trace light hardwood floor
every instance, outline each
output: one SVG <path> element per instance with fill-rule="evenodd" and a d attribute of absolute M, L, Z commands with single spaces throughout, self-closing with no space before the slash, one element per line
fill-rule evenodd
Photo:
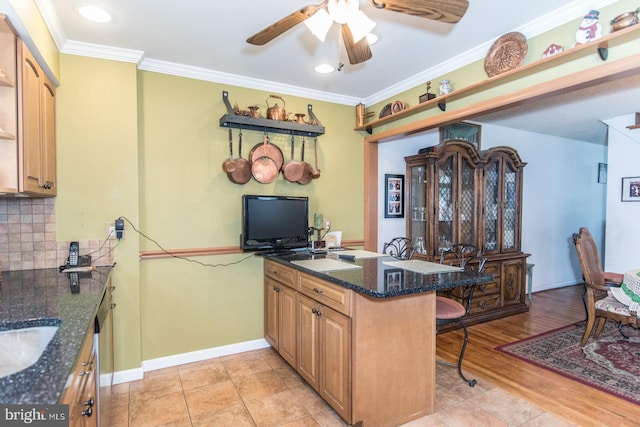
<path fill-rule="evenodd" d="M 409 423 L 404 427 L 511 426 L 531 427 L 600 426 L 627 426 L 640 425 L 640 407 L 498 352 L 494 347 L 582 320 L 584 315 L 581 299 L 581 285 L 533 294 L 534 299 L 529 312 L 470 327 L 470 339 L 465 358 L 464 369 L 468 376 L 478 379 L 478 386 L 471 388 L 461 381 L 455 368 L 437 365 L 436 413 Z M 270 348 L 145 373 L 145 379 L 115 386 L 113 390 L 115 398 L 112 426 L 346 426 L 336 414 Z M 438 359 L 454 361 L 460 344 L 461 331 L 452 331 L 437 337 Z"/>

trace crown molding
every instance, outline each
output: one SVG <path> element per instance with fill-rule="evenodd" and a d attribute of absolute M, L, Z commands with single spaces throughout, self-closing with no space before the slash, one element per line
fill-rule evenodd
<path fill-rule="evenodd" d="M 202 68 L 164 61 L 144 58 L 138 66 L 139 69 L 183 77 L 248 88 L 257 90 L 270 91 L 274 91 L 283 94 L 339 104 L 348 105 L 355 105 L 359 102 L 358 98 L 346 96 L 329 92 L 312 90 L 302 87 L 278 83 L 266 80 L 256 79 L 238 75 Z"/>

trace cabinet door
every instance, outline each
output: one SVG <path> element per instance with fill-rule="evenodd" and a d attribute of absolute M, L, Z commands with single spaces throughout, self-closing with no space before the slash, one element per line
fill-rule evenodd
<path fill-rule="evenodd" d="M 21 86 L 22 94 L 20 98 L 21 102 L 21 121 L 22 173 L 22 191 L 31 192 L 41 192 L 41 161 L 42 157 L 41 148 L 40 119 L 40 102 L 41 98 L 40 91 L 41 71 L 35 59 L 26 47 L 22 43 L 22 65 Z"/>
<path fill-rule="evenodd" d="M 519 251 L 521 246 L 520 239 L 521 231 L 521 182 L 522 178 L 521 169 L 517 168 L 506 155 L 495 155 L 483 169 L 484 197 L 484 213 L 483 234 L 485 254 L 492 253 L 505 253 Z"/>
<path fill-rule="evenodd" d="M 296 366 L 296 294 L 298 293 L 286 286 L 281 286 L 279 294 L 279 328 L 278 332 L 279 338 L 279 346 L 278 350 L 280 355 L 292 366 Z"/>
<path fill-rule="evenodd" d="M 47 77 L 43 74 L 43 83 L 41 87 L 41 142 L 42 146 L 41 151 L 42 156 L 41 167 L 41 183 L 43 190 L 46 194 L 53 195 L 57 194 L 56 181 L 56 138 L 55 115 L 55 87 Z"/>
<path fill-rule="evenodd" d="M 318 310 L 320 304 L 299 293 L 296 296 L 297 305 L 298 327 L 298 359 L 296 367 L 297 372 L 317 391 L 319 390 L 319 365 L 318 361 L 319 353 L 319 320 Z"/>
<path fill-rule="evenodd" d="M 319 393 L 332 407 L 335 411 L 345 419 L 350 419 L 350 400 L 351 366 L 350 362 L 351 358 L 351 323 L 349 318 L 327 307 L 322 307 L 319 314 L 320 322 L 320 373 L 321 377 Z"/>
<path fill-rule="evenodd" d="M 426 254 L 426 248 L 424 243 L 427 237 L 427 227 L 426 227 L 428 216 L 426 204 L 426 164 L 423 160 L 422 164 L 407 164 L 407 175 L 410 177 L 408 185 L 408 207 L 407 212 L 409 217 L 407 235 L 414 242 L 414 246 L 417 254 Z M 422 242 L 422 244 L 415 244 L 418 242 Z"/>
<path fill-rule="evenodd" d="M 504 185 L 502 194 L 503 206 L 502 231 L 502 243 L 501 248 L 502 252 L 507 252 L 519 250 L 520 246 L 519 237 L 520 233 L 519 204 L 520 197 L 519 193 L 520 189 L 520 175 L 510 162 L 503 161 L 503 173 Z"/>
<path fill-rule="evenodd" d="M 505 306 L 519 304 L 524 301 L 524 278 L 523 276 L 525 269 L 523 265 L 524 261 L 520 259 L 516 260 L 510 261 L 504 261 L 502 264 L 501 280 L 502 284 L 503 304 Z"/>
<path fill-rule="evenodd" d="M 476 166 L 468 157 L 455 152 L 443 156 L 436 164 L 435 173 L 436 178 L 435 197 L 435 204 L 437 211 L 436 231 L 434 234 L 438 240 L 433 246 L 437 249 L 433 255 L 438 255 L 441 250 L 450 248 L 454 244 L 461 243 L 476 244 L 476 219 L 477 215 L 476 200 Z"/>
<path fill-rule="evenodd" d="M 264 335 L 267 342 L 277 351 L 279 346 L 278 303 L 278 295 L 280 290 L 279 283 L 265 276 L 264 301 Z"/>

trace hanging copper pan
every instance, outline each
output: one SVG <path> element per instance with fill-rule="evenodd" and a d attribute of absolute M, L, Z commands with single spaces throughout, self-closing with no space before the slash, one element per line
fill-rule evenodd
<path fill-rule="evenodd" d="M 235 161 L 233 158 L 233 151 L 232 134 L 232 130 L 233 129 L 229 128 L 229 158 L 225 160 L 224 161 L 222 167 L 224 171 L 224 172 L 229 173 L 234 171 L 236 167 Z"/>
<path fill-rule="evenodd" d="M 314 169 L 312 165 L 304 161 L 305 141 L 303 137 L 302 146 L 302 152 L 301 157 L 302 161 L 303 169 L 302 177 L 297 181 L 298 184 L 305 185 L 309 184 L 312 180 L 313 172 Z"/>
<path fill-rule="evenodd" d="M 246 184 L 250 180 L 252 176 L 251 165 L 247 159 L 242 158 L 242 131 L 239 134 L 239 151 L 238 149 L 239 158 L 235 159 L 235 169 L 231 172 L 227 173 L 229 179 L 233 182 L 237 184 Z"/>
<path fill-rule="evenodd" d="M 312 178 L 317 180 L 320 176 L 321 172 L 319 168 L 318 167 L 317 145 L 317 138 L 314 138 L 314 143 L 315 163 L 315 167 L 312 174 Z"/>
<path fill-rule="evenodd" d="M 263 142 L 255 145 L 251 150 L 249 156 L 249 160 L 252 164 L 259 158 L 264 156 L 272 158 L 280 170 L 284 162 L 284 157 L 281 149 L 277 146 L 269 142 L 268 134 L 264 134 Z"/>
<path fill-rule="evenodd" d="M 282 171 L 284 176 L 287 181 L 292 182 L 296 182 L 302 177 L 303 171 L 303 163 L 299 162 L 294 159 L 294 137 L 292 134 L 291 141 L 291 160 L 287 161 L 282 167 Z"/>
<path fill-rule="evenodd" d="M 282 162 L 279 166 L 274 159 L 270 157 L 269 152 L 274 150 L 268 150 L 269 143 L 266 133 L 263 138 L 263 147 L 262 151 L 259 147 L 254 151 L 252 158 L 253 159 L 251 167 L 251 171 L 254 178 L 261 183 L 269 183 L 274 181 L 278 176 Z M 256 153 L 263 153 L 257 157 L 256 158 Z M 279 155 L 282 155 L 281 150 Z M 277 147 L 273 146 L 274 147 L 280 149 Z"/>

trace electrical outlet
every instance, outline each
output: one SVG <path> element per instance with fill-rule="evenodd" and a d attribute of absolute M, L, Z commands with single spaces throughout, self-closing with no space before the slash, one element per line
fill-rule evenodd
<path fill-rule="evenodd" d="M 116 232 L 114 223 L 105 223 L 105 234 L 107 239 L 111 240 L 115 240 L 116 238 Z"/>
<path fill-rule="evenodd" d="M 331 221 L 328 219 L 326 219 L 324 220 L 325 224 L 324 229 L 327 230 L 329 230 L 331 226 Z"/>

